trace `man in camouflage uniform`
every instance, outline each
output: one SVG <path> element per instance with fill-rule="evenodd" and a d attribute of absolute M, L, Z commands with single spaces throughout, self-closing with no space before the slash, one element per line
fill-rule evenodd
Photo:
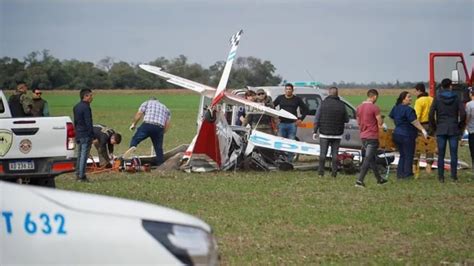
<path fill-rule="evenodd" d="M 28 87 L 25 82 L 22 82 L 18 83 L 17 88 L 14 94 L 10 96 L 9 100 L 8 101 L 9 105 L 12 115 L 12 117 L 23 117 L 30 116 L 32 115 L 31 110 L 32 112 L 32 98 L 27 94 L 28 88 Z"/>
<path fill-rule="evenodd" d="M 98 153 L 100 166 L 103 167 L 109 168 L 112 166 L 110 162 L 113 156 L 112 154 L 114 150 L 114 144 L 121 144 L 121 134 L 117 133 L 111 128 L 109 128 L 104 125 L 97 124 L 93 126 L 93 131 L 94 135 L 93 139 L 93 143 Z"/>
<path fill-rule="evenodd" d="M 49 109 L 48 102 L 42 98 L 42 93 L 41 89 L 37 88 L 35 88 L 34 90 L 33 88 L 32 107 L 32 116 L 39 117 L 43 116 L 45 117 L 50 115 L 49 113 Z"/>

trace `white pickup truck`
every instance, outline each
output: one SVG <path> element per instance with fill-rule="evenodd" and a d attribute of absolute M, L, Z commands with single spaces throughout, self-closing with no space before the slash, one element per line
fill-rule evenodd
<path fill-rule="evenodd" d="M 7 98 L 4 93 L 0 89 L 0 180 L 6 180 L 51 187 L 55 187 L 55 177 L 61 174 L 74 171 L 75 165 L 75 133 L 73 124 L 70 118 L 66 116 L 56 117 L 26 117 L 12 118 Z"/>

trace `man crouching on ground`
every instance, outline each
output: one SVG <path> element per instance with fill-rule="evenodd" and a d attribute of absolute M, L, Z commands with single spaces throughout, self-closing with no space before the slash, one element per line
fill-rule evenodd
<path fill-rule="evenodd" d="M 99 163 L 100 167 L 110 168 L 112 167 L 111 162 L 113 158 L 114 145 L 121 143 L 121 134 L 116 133 L 114 129 L 106 127 L 105 125 L 97 124 L 93 126 L 93 132 L 94 136 L 93 139 L 93 143 L 98 153 L 99 159 Z"/>

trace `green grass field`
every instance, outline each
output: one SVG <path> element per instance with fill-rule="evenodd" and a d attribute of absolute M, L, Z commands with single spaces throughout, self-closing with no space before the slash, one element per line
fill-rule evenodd
<path fill-rule="evenodd" d="M 378 187 L 372 174 L 367 175 L 367 187 L 364 191 L 354 187 L 355 176 L 339 175 L 336 180 L 329 177 L 319 178 L 313 171 L 275 172 L 222 172 L 203 174 L 189 174 L 181 172 L 155 172 L 141 174 L 113 173 L 91 175 L 91 184 L 76 183 L 72 174 L 58 177 L 57 186 L 63 189 L 101 194 L 143 201 L 174 208 L 200 217 L 212 226 L 219 244 L 221 263 L 225 265 L 270 264 L 294 265 L 309 264 L 409 264 L 474 263 L 474 185 L 471 171 L 460 171 L 460 183 L 438 184 L 434 174 L 422 174 L 419 180 L 397 182 L 391 173 L 388 185 Z M 199 97 L 195 94 L 149 91 L 96 91 L 92 105 L 95 123 L 102 123 L 112 127 L 124 134 L 123 143 L 117 147 L 118 154 L 126 150 L 132 135 L 128 128 L 132 118 L 140 104 L 150 96 L 155 95 L 172 110 L 172 127 L 165 137 L 165 150 L 182 143 L 189 143 L 196 131 L 196 115 Z M 71 115 L 73 105 L 79 100 L 76 92 L 47 92 L 43 95 L 50 103 L 52 115 Z M 395 96 L 382 96 L 379 101 L 383 113 L 387 114 L 393 105 Z M 149 153 L 151 142 L 140 144 L 138 153 Z M 360 96 L 347 96 L 354 105 L 358 105 L 365 97 Z M 467 148 L 463 147 L 460 152 L 463 159 L 468 160 Z"/>

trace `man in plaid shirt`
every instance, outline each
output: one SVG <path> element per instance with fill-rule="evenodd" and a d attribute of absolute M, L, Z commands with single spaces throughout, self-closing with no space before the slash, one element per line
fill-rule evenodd
<path fill-rule="evenodd" d="M 156 160 L 157 166 L 161 165 L 164 161 L 163 156 L 163 145 L 164 133 L 169 129 L 171 114 L 168 108 L 157 100 L 154 96 L 148 100 L 141 104 L 140 108 L 136 114 L 130 127 L 130 130 L 134 130 L 138 122 L 143 118 L 143 123 L 139 126 L 130 143 L 130 148 L 136 148 L 137 145 L 144 140 L 149 137 L 151 138 L 156 155 Z"/>

